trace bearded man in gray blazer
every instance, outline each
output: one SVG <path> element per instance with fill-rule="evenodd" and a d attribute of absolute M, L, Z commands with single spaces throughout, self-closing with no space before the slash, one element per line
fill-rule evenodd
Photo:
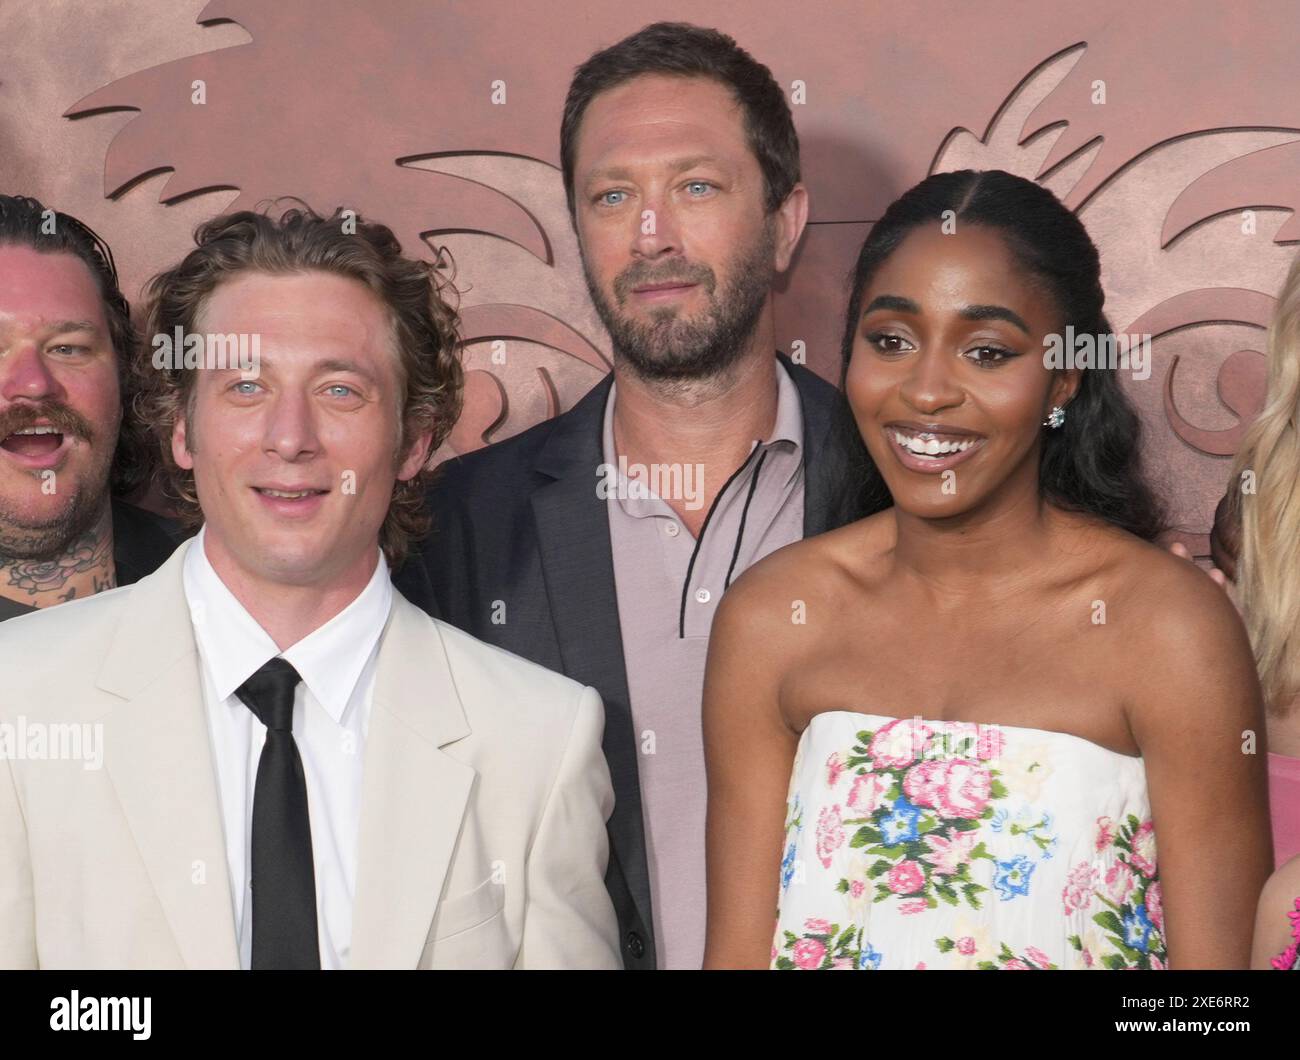
<path fill-rule="evenodd" d="M 794 541 L 844 524 L 853 510 L 843 487 L 857 474 L 857 431 L 840 392 L 800 362 L 777 352 L 772 303 L 777 278 L 789 269 L 809 215 L 791 106 L 770 70 L 716 29 L 657 22 L 593 55 L 574 72 L 559 136 L 563 177 L 588 289 L 610 337 L 614 370 L 566 412 L 499 443 L 446 462 L 428 494 L 435 530 L 394 578 L 409 600 L 470 633 L 597 688 L 607 711 L 604 747 L 616 791 L 607 885 L 619 916 L 621 954 L 627 969 L 701 967 L 706 918 L 705 816 L 707 789 L 701 716 L 704 667 L 714 612 L 731 582 L 764 556 Z"/>

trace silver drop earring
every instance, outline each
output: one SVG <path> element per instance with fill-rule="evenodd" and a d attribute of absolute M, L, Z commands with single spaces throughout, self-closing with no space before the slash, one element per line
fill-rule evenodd
<path fill-rule="evenodd" d="M 1043 425 L 1054 429 L 1058 429 L 1063 425 L 1065 418 L 1065 411 L 1063 407 L 1058 405 L 1053 407 Z"/>

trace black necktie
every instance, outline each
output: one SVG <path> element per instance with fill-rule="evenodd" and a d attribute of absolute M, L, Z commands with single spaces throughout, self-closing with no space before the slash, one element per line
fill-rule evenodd
<path fill-rule="evenodd" d="M 305 776 L 302 763 L 292 732 L 294 690 L 302 678 L 288 661 L 278 657 L 267 662 L 235 692 L 267 728 L 266 741 L 259 759 L 254 796 L 251 851 L 252 935 L 252 969 L 320 969 L 312 847 Z"/>

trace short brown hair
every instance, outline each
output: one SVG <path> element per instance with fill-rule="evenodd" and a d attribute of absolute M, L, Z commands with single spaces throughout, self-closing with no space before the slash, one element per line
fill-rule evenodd
<path fill-rule="evenodd" d="M 339 208 L 329 220 L 304 207 L 286 209 L 277 219 L 264 212 L 242 211 L 218 217 L 199 226 L 195 234 L 196 247 L 176 266 L 155 276 L 148 285 L 144 335 L 172 335 L 179 326 L 186 334 L 199 332 L 198 318 L 217 286 L 245 272 L 281 275 L 318 271 L 356 279 L 378 296 L 388 310 L 399 357 L 399 413 L 402 430 L 396 460 L 426 428 L 433 432 L 422 470 L 409 481 L 396 483 L 379 542 L 391 567 L 399 566 L 413 543 L 428 532 L 430 519 L 423 498 L 429 479 L 428 458 L 445 441 L 461 411 L 463 384 L 456 311 L 442 295 L 455 289 L 430 263 L 403 257 L 400 244 L 390 229 Z M 192 473 L 176 464 L 171 449 L 172 429 L 182 410 L 188 423 L 193 411 L 197 371 L 178 362 L 157 369 L 150 351 L 142 343 L 132 365 L 138 381 L 135 408 L 142 421 L 151 425 L 161 454 L 163 487 L 183 525 L 194 529 L 203 521 Z"/>
<path fill-rule="evenodd" d="M 596 96 L 645 74 L 709 78 L 729 88 L 742 110 L 748 143 L 764 175 L 766 212 L 771 214 L 781 206 L 800 179 L 799 142 L 788 100 L 767 66 L 757 61 L 731 37 L 716 30 L 679 22 L 657 22 L 591 56 L 575 72 L 566 98 L 561 125 L 561 168 L 571 220 L 576 216 L 575 165 L 578 133 L 586 109 Z"/>

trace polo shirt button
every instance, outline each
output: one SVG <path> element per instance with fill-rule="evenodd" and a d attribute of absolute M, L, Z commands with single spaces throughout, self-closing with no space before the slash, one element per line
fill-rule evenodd
<path fill-rule="evenodd" d="M 670 521 L 665 524 L 664 529 L 666 534 L 671 537 L 677 537 L 680 531 L 680 526 L 676 522 Z"/>
<path fill-rule="evenodd" d="M 710 592 L 704 588 L 699 588 L 695 594 L 695 598 L 699 603 L 704 604 L 708 603 L 711 598 Z"/>
<path fill-rule="evenodd" d="M 644 942 L 639 934 L 635 931 L 630 931 L 627 936 L 626 943 L 631 956 L 638 959 L 644 956 L 645 950 Z"/>

